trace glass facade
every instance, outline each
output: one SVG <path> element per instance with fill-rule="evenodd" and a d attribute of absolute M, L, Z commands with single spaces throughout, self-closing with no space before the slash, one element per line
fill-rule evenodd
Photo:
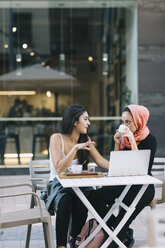
<path fill-rule="evenodd" d="M 127 104 L 137 102 L 137 14 L 136 1 L 117 1 L 116 5 L 113 1 L 71 1 L 1 1 L 0 6 L 0 103 L 0 120 L 1 164 L 6 163 L 9 156 L 20 154 L 20 163 L 24 163 L 23 157 L 37 158 L 46 157 L 48 153 L 48 142 L 50 134 L 59 130 L 62 112 L 69 105 L 75 103 L 86 105 L 91 117 L 91 126 L 89 131 L 92 138 L 96 140 L 99 151 L 105 156 L 109 157 L 109 152 L 113 147 L 113 134 L 120 121 L 121 110 Z"/>

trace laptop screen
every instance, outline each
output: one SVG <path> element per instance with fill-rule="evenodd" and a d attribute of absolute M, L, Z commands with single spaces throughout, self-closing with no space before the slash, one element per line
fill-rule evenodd
<path fill-rule="evenodd" d="M 150 156 L 150 150 L 130 150 L 128 151 L 111 151 L 110 154 L 109 167 L 108 176 L 134 176 L 147 175 L 148 173 L 149 162 Z"/>

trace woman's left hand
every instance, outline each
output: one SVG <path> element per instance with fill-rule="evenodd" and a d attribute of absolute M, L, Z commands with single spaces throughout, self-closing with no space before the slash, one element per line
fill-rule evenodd
<path fill-rule="evenodd" d="M 135 141 L 134 136 L 132 132 L 129 130 L 123 133 L 124 138 L 125 137 L 128 137 L 130 143 L 136 142 Z"/>
<path fill-rule="evenodd" d="M 128 137 L 129 141 L 131 144 L 132 151 L 133 150 L 138 150 L 135 139 L 133 133 L 129 130 L 124 133 L 123 134 L 124 137 Z"/>
<path fill-rule="evenodd" d="M 95 142 L 90 140 L 84 143 L 80 143 L 76 144 L 76 146 L 78 150 L 82 149 L 86 150 L 90 150 L 89 144 L 90 145 L 91 144 L 95 144 Z"/>

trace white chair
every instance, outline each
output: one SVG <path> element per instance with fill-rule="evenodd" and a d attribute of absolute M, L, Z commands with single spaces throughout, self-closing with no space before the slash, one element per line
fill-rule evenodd
<path fill-rule="evenodd" d="M 148 240 L 146 245 L 139 247 L 140 248 L 164 248 L 165 246 L 165 212 L 164 208 L 156 208 L 152 210 L 148 217 L 148 222 L 147 226 L 148 234 Z"/>
<path fill-rule="evenodd" d="M 49 180 L 50 169 L 49 164 L 50 166 L 49 160 L 34 160 L 30 161 L 29 165 L 30 179 L 32 184 L 34 188 L 34 190 L 36 193 L 38 189 L 40 191 L 42 190 L 46 187 L 47 187 Z M 32 226 L 33 225 L 29 224 L 27 229 L 26 240 L 26 247 L 30 246 L 29 245 L 29 238 L 31 234 L 31 230 Z M 34 208 L 35 204 L 34 199 L 32 196 L 30 207 L 33 208 Z M 48 191 L 48 188 L 47 189 Z"/>
<path fill-rule="evenodd" d="M 49 160 L 34 160 L 30 161 L 29 165 L 30 179 L 36 193 L 37 190 L 41 191 L 47 185 L 49 181 L 50 168 L 50 164 Z"/>
<path fill-rule="evenodd" d="M 155 209 L 151 211 L 151 214 L 149 218 L 148 229 L 149 230 L 148 235 L 148 246 L 159 248 L 158 247 L 164 248 L 165 246 L 165 209 L 163 208 L 155 208 Z"/>
<path fill-rule="evenodd" d="M 34 188 L 35 192 L 38 190 L 41 191 L 46 187 L 47 187 L 47 191 L 49 195 L 49 189 L 48 185 L 50 172 L 50 161 L 48 160 L 33 160 L 31 161 L 30 161 L 29 165 L 30 179 Z M 26 242 L 28 246 L 29 235 L 30 237 L 31 231 L 31 225 L 28 225 Z M 69 241 L 71 227 L 72 217 L 70 217 L 70 220 L 68 232 L 68 239 Z M 34 204 L 33 200 L 32 198 L 31 204 L 31 208 L 33 208 Z"/>
<path fill-rule="evenodd" d="M 146 245 L 140 248 L 148 248 L 152 247 L 159 248 L 164 248 L 165 246 L 165 208 L 163 207 L 158 207 L 157 204 L 161 204 L 165 203 L 165 157 L 155 157 L 152 169 L 152 175 L 157 178 L 163 181 L 163 185 L 156 185 L 156 192 L 155 197 L 151 203 L 150 206 L 152 210 L 148 218 L 148 241 Z M 159 196 L 156 194 L 159 193 Z"/>
<path fill-rule="evenodd" d="M 152 209 L 153 208 L 157 205 L 155 204 L 160 204 L 165 203 L 165 157 L 156 157 L 155 156 L 154 161 L 152 169 L 152 175 L 157 178 L 163 181 L 163 184 L 159 185 L 156 186 L 156 192 L 155 197 L 151 203 L 150 205 Z M 157 193 L 158 192 L 160 192 L 160 196 L 158 198 Z"/>
<path fill-rule="evenodd" d="M 13 188 L 17 188 L 18 189 L 18 193 L 13 193 L 15 194 L 8 193 L 9 191 L 6 193 L 0 194 L 0 198 L 9 198 L 13 197 L 18 199 L 19 196 L 23 196 L 30 195 L 35 198 L 35 207 L 31 208 L 31 207 L 24 209 L 19 210 L 17 211 L 13 210 L 12 212 L 10 211 L 11 212 L 8 211 L 4 213 L 0 213 L 0 228 L 4 228 L 15 227 L 25 225 L 31 225 L 37 223 L 42 223 L 43 227 L 45 246 L 47 248 L 54 248 L 54 244 L 52 230 L 51 218 L 49 213 L 48 212 L 45 208 L 42 208 L 40 200 L 38 196 L 34 191 L 33 186 L 29 184 L 18 184 L 14 185 L 0 186 L 0 190 L 6 191 L 4 190 L 6 189 Z M 22 187 L 26 187 L 30 188 L 30 192 L 28 192 L 20 193 L 21 186 Z M 27 248 L 29 247 L 30 239 L 30 234 L 25 244 L 25 247 Z M 30 202 L 29 200 L 29 204 L 30 206 Z M 14 205 L 13 208 L 14 209 Z"/>

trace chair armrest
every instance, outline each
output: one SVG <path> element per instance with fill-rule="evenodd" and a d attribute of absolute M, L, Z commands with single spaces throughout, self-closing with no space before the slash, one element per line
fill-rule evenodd
<path fill-rule="evenodd" d="M 2 186 L 0 186 L 0 189 L 11 188 L 22 187 L 26 186 L 31 188 L 32 192 L 35 192 L 34 187 L 30 184 L 26 184 L 28 183 L 24 184 L 17 184 Z"/>
<path fill-rule="evenodd" d="M 8 194 L 0 195 L 0 198 L 4 198 L 15 197 L 28 195 L 32 195 L 35 199 L 38 204 L 37 204 L 39 208 L 40 212 L 40 215 L 43 222 L 43 216 L 41 202 L 39 197 L 36 193 L 32 192 L 28 192 L 26 193 L 22 193 L 12 194 Z M 0 187 L 1 188 L 10 188 L 10 186 L 2 186 L 4 187 Z M 18 185 L 15 186 L 18 187 Z M 27 184 L 23 185 L 24 186 Z"/>

